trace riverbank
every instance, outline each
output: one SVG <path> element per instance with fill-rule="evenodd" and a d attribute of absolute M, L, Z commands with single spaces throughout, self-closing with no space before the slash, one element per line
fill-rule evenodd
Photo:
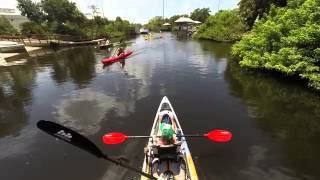
<path fill-rule="evenodd" d="M 206 132 L 215 127 L 229 129 L 237 136 L 237 143 L 232 142 L 224 145 L 217 145 L 205 140 L 189 139 L 190 149 L 194 157 L 200 179 L 215 177 L 229 179 L 259 179 L 262 173 L 267 179 L 286 177 L 290 179 L 302 179 L 307 176 L 311 179 L 320 179 L 316 166 L 320 159 L 319 153 L 320 149 L 317 142 L 319 138 L 319 115 L 320 103 L 319 98 L 300 85 L 259 73 L 251 73 L 240 68 L 238 64 L 230 58 L 230 44 L 205 41 L 187 41 L 177 39 L 174 34 L 166 34 L 165 38 L 148 42 L 144 41 L 143 36 L 132 39 L 128 48 L 134 49 L 137 53 L 126 60 L 123 68 L 116 63 L 104 69 L 100 61 L 107 54 L 91 47 L 65 48 L 38 58 L 33 58 L 24 65 L 0 68 L 0 77 L 2 84 L 0 100 L 3 116 L 0 137 L 0 169 L 1 179 L 19 180 L 24 179 L 67 179 L 87 180 L 116 179 L 130 179 L 139 178 L 137 174 L 113 166 L 67 144 L 57 141 L 50 136 L 40 132 L 35 125 L 38 119 L 45 119 L 65 125 L 88 137 L 95 143 L 99 144 L 102 134 L 116 130 L 131 134 L 140 135 L 152 126 L 153 119 L 160 100 L 165 95 L 172 99 L 183 127 L 189 134 Z M 112 157 L 126 157 L 131 165 L 139 167 L 143 164 L 145 139 L 136 139 L 117 146 L 108 146 L 100 144 L 102 151 Z M 262 153 L 258 160 L 262 167 L 256 166 L 255 153 Z M 91 165 L 88 171 L 77 171 L 87 164 Z M 229 172 L 220 171 L 229 167 Z M 59 168 L 60 173 L 51 170 Z M 12 168 L 18 172 L 12 173 Z M 51 162 L 44 166 L 44 162 Z"/>
<path fill-rule="evenodd" d="M 240 17 L 238 10 L 224 10 L 210 16 L 202 25 L 200 25 L 197 31 L 193 36 L 193 38 L 198 39 L 203 39 L 216 41 L 221 42 L 233 42 L 241 39 L 243 35 L 247 32 L 247 29 L 244 22 L 243 21 Z"/>
<path fill-rule="evenodd" d="M 22 59 L 14 61 L 14 59 L 18 59 L 20 58 L 29 56 L 29 55 L 37 52 L 43 50 L 43 47 L 37 47 L 25 46 L 25 52 L 13 53 L 0 53 L 0 66 L 8 66 L 24 64 L 27 61 L 24 59 Z"/>
<path fill-rule="evenodd" d="M 48 41 L 42 42 L 39 40 L 33 40 L 32 42 L 29 40 L 30 41 L 28 45 L 22 47 L 24 50 L 20 52 L 4 53 L 0 53 L 0 66 L 7 66 L 18 65 L 22 64 L 26 62 L 25 60 L 17 60 L 17 59 L 30 56 L 30 55 L 37 54 L 47 54 L 47 53 L 52 51 L 52 49 L 57 50 L 61 48 L 89 45 L 95 45 L 99 44 L 105 40 L 103 39 L 94 39 L 96 40 L 84 41 L 77 42 L 69 41 Z"/>
<path fill-rule="evenodd" d="M 315 0 L 305 0 L 307 1 L 298 2 L 294 1 L 286 7 L 272 7 L 269 14 L 264 19 L 257 22 L 250 33 L 242 38 L 242 40 L 235 44 L 232 49 L 232 55 L 239 59 L 239 63 L 241 67 L 249 69 L 266 70 L 272 72 L 276 71 L 288 77 L 297 76 L 308 81 L 308 86 L 320 92 L 320 66 L 319 62 L 320 52 L 319 44 L 320 40 L 319 22 L 314 17 L 318 14 L 318 10 L 313 7 L 319 7 L 320 3 Z"/>

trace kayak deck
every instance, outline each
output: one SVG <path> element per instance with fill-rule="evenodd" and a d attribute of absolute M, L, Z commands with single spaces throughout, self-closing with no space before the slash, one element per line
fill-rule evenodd
<path fill-rule="evenodd" d="M 176 178 L 183 180 L 198 180 L 196 169 L 188 146 L 185 137 L 181 137 L 177 145 L 173 145 L 165 146 L 165 150 L 171 149 L 177 147 L 178 153 L 178 157 L 175 157 L 180 161 L 174 161 L 173 165 L 171 165 L 172 161 L 168 161 L 168 167 L 178 165 L 179 170 L 180 174 L 174 176 L 174 172 L 171 174 Z M 159 174 L 161 168 L 162 170 L 163 168 L 160 163 L 156 164 L 153 162 L 157 161 L 158 159 L 153 157 L 155 156 L 153 150 L 155 147 L 159 148 L 155 143 L 155 139 L 150 137 L 148 143 L 145 149 L 146 152 L 143 165 L 142 170 L 143 171 L 149 174 L 153 174 L 156 178 L 161 179 L 165 179 L 169 178 L 162 173 Z M 161 113 L 165 113 L 167 112 L 172 114 L 173 118 L 172 120 L 175 127 L 175 132 L 179 131 L 179 135 L 184 135 L 181 127 L 177 117 L 174 111 L 172 106 L 167 97 L 163 97 L 157 112 L 151 131 L 150 136 L 158 136 L 159 126 L 160 122 L 159 117 Z M 147 180 L 148 178 L 141 176 L 141 180 Z M 160 150 L 164 147 L 162 147 L 158 150 Z M 168 171 L 168 170 L 164 172 L 166 173 Z M 158 173 L 155 173 L 156 170 Z M 169 172 L 171 172 L 171 168 Z M 162 164 L 161 160 L 160 161 Z"/>

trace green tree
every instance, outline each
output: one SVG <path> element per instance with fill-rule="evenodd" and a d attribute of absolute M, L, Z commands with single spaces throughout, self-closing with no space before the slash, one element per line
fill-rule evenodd
<path fill-rule="evenodd" d="M 161 16 L 157 16 L 153 18 L 145 25 L 143 26 L 152 31 L 159 32 L 163 23 L 162 17 Z"/>
<path fill-rule="evenodd" d="M 8 19 L 3 16 L 0 16 L 0 35 L 12 35 L 17 33 L 17 30 L 12 26 L 8 20 Z"/>
<path fill-rule="evenodd" d="M 240 39 L 243 34 L 246 30 L 246 27 L 239 15 L 239 11 L 236 9 L 234 10 L 226 10 L 220 11 L 214 15 L 212 15 L 200 26 L 198 30 L 193 36 L 195 38 L 203 39 L 207 39 L 219 41 L 232 41 Z"/>
<path fill-rule="evenodd" d="M 204 22 L 205 22 L 206 19 L 210 16 L 210 12 L 211 12 L 209 8 L 201 8 L 203 9 L 198 8 L 196 9 L 191 13 L 190 18 L 197 21 Z"/>
<path fill-rule="evenodd" d="M 25 35 L 34 34 L 44 34 L 48 32 L 45 26 L 36 22 L 32 21 L 28 22 L 25 22 L 20 25 L 21 29 L 21 33 Z"/>
<path fill-rule="evenodd" d="M 118 16 L 115 21 L 110 21 L 97 15 L 97 7 L 93 6 L 89 6 L 92 10 L 94 15 L 93 19 L 87 19 L 79 10 L 74 2 L 70 2 L 70 0 L 43 0 L 39 3 L 34 3 L 30 0 L 18 0 L 18 7 L 21 11 L 23 13 L 29 17 L 33 21 L 26 23 L 22 24 L 22 32 L 25 34 L 33 34 L 54 33 L 71 35 L 78 36 L 88 37 L 92 38 L 103 37 L 117 38 L 134 33 L 135 31 L 135 26 L 129 23 L 129 21 L 123 20 Z"/>
<path fill-rule="evenodd" d="M 71 23 L 66 23 L 62 24 L 58 24 L 57 28 L 56 29 L 55 33 L 60 34 L 75 36 L 86 37 L 86 33 L 84 32 L 83 28 L 82 28 L 75 24 Z"/>
<path fill-rule="evenodd" d="M 268 12 L 271 4 L 274 4 L 282 7 L 287 5 L 287 0 L 242 0 L 239 2 L 239 6 L 240 14 L 244 19 L 249 28 L 251 28 L 256 20 L 258 17 L 258 19 L 262 17 L 264 13 Z"/>
<path fill-rule="evenodd" d="M 86 18 L 85 17 L 78 9 L 75 3 L 67 0 L 41 0 L 41 5 L 43 10 L 47 15 L 47 20 L 50 22 L 56 21 L 59 23 L 64 23 L 68 22 L 76 24 L 81 25 L 85 22 Z"/>
<path fill-rule="evenodd" d="M 254 26 L 251 33 L 246 36 L 238 43 L 233 46 L 232 54 L 240 58 L 240 65 L 246 68 L 263 69 L 280 72 L 289 76 L 299 76 L 308 80 L 310 86 L 320 91 L 320 48 L 319 44 L 320 40 L 320 0 L 291 0 L 287 2 L 289 7 L 283 8 L 272 6 L 268 15 Z"/>
<path fill-rule="evenodd" d="M 43 22 L 45 19 L 45 15 L 42 10 L 41 8 L 41 4 L 33 2 L 30 0 L 17 0 L 18 3 L 17 8 L 20 10 L 21 14 L 22 15 L 27 17 L 31 20 L 39 23 Z"/>

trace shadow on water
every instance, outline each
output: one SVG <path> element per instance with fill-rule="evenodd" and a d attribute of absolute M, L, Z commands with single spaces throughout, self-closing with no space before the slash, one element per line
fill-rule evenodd
<path fill-rule="evenodd" d="M 0 80 L 1 84 L 0 89 L 0 110 L 1 108 L 0 117 L 0 138 L 8 135 L 17 134 L 27 123 L 28 116 L 24 108 L 31 103 L 32 99 L 32 86 L 33 86 L 36 74 L 34 70 L 30 69 L 26 69 L 19 66 L 9 67 L 0 71 Z"/>
<path fill-rule="evenodd" d="M 281 143 L 282 157 L 284 165 L 291 168 L 299 178 L 313 179 L 309 175 L 320 178 L 320 174 L 318 170 L 320 158 L 319 154 L 320 150 L 320 146 L 319 142 L 320 136 L 320 96 L 312 92 L 299 83 L 287 81 L 279 77 L 271 77 L 270 74 L 244 71 L 239 66 L 236 62 L 229 59 L 228 65 L 225 74 L 226 81 L 229 82 L 231 94 L 240 98 L 246 107 L 248 115 L 257 125 L 261 129 L 274 141 Z"/>
<path fill-rule="evenodd" d="M 96 75 L 95 68 L 96 61 L 94 47 L 82 47 L 80 48 L 75 48 L 71 50 L 58 52 L 54 54 L 44 57 L 40 57 L 38 63 L 40 67 L 52 66 L 51 74 L 53 79 L 59 84 L 63 83 L 68 81 L 68 78 L 72 78 L 70 79 L 81 88 L 85 87 Z"/>
<path fill-rule="evenodd" d="M 218 42 L 214 42 L 207 40 L 199 40 L 199 43 L 203 51 L 204 52 L 210 54 L 211 54 L 216 58 L 214 59 L 219 60 L 227 57 L 226 55 L 230 52 L 232 44 L 230 43 Z"/>

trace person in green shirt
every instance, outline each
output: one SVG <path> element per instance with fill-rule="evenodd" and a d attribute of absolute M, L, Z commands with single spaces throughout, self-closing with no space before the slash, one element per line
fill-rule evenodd
<path fill-rule="evenodd" d="M 168 144 L 174 144 L 175 141 L 174 140 L 175 131 L 174 131 L 172 122 L 170 116 L 168 114 L 164 114 L 162 117 L 162 119 L 160 125 L 160 133 L 161 139 L 163 142 L 161 143 Z"/>

